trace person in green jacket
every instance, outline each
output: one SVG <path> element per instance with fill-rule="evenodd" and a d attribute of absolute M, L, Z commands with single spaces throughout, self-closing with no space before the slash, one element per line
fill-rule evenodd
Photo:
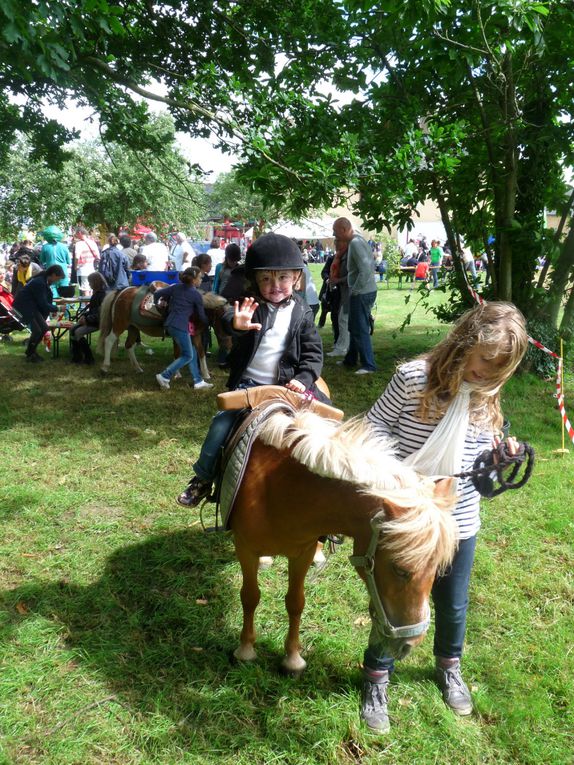
<path fill-rule="evenodd" d="M 46 241 L 40 253 L 40 262 L 44 270 L 53 265 L 58 265 L 62 267 L 65 275 L 59 282 L 52 284 L 51 289 L 54 297 L 59 297 L 58 287 L 62 287 L 69 286 L 70 282 L 71 262 L 71 256 L 68 247 L 61 241 L 65 235 L 62 232 L 57 226 L 51 225 L 42 232 L 42 235 Z"/>

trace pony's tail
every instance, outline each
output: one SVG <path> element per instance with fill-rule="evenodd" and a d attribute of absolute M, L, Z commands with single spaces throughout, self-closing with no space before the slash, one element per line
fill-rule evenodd
<path fill-rule="evenodd" d="M 118 292 L 116 291 L 110 291 L 103 300 L 100 310 L 99 337 L 97 347 L 97 352 L 103 356 L 104 351 L 105 341 L 111 331 L 113 318 L 112 311 Z"/>

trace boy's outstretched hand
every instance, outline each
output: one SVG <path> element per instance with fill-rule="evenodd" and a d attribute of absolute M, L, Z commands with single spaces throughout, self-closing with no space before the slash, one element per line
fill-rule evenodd
<path fill-rule="evenodd" d="M 258 303 L 253 298 L 247 297 L 249 298 L 244 298 L 240 307 L 239 301 L 235 301 L 234 306 L 233 328 L 237 330 L 241 330 L 245 331 L 250 330 L 261 330 L 262 326 L 260 323 L 252 323 L 251 320 L 255 312 L 258 307 Z"/>
<path fill-rule="evenodd" d="M 304 384 L 297 379 L 293 379 L 285 384 L 285 387 L 292 391 L 299 393 L 304 393 L 306 389 Z"/>

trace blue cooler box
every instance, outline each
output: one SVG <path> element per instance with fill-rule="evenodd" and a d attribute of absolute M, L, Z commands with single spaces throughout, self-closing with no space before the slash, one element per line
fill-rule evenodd
<path fill-rule="evenodd" d="M 131 274 L 132 285 L 138 286 L 156 281 L 161 281 L 170 285 L 178 283 L 179 279 L 179 271 L 154 271 L 142 270 L 140 271 L 132 271 Z"/>

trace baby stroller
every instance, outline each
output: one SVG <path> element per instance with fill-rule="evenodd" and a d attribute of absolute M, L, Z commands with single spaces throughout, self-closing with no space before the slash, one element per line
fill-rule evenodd
<path fill-rule="evenodd" d="M 9 337 L 10 333 L 14 331 L 28 330 L 25 324 L 24 324 L 20 315 L 13 307 L 14 298 L 13 295 L 0 286 L 0 336 L 2 341 L 7 342 L 11 342 L 12 338 Z"/>

